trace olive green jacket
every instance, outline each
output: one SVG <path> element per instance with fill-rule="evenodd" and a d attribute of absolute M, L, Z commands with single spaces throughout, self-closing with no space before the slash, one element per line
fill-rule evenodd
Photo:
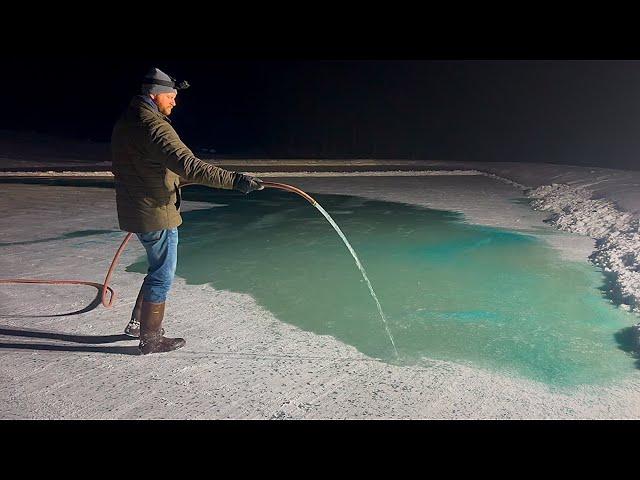
<path fill-rule="evenodd" d="M 180 202 L 180 183 L 194 182 L 216 188 L 233 189 L 236 173 L 220 168 L 198 159 L 186 145 L 182 142 L 166 116 L 156 110 L 138 95 L 132 99 L 127 109 L 114 126 L 111 139 L 112 159 L 112 170 L 114 174 L 117 210 L 120 228 L 125 231 L 140 233 L 175 228 L 183 222 L 179 212 Z"/>

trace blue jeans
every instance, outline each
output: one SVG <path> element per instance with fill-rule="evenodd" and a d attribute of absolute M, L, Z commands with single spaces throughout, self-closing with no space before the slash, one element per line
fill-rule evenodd
<path fill-rule="evenodd" d="M 171 287 L 175 274 L 177 263 L 178 228 L 174 228 L 144 233 L 136 233 L 137 236 L 146 250 L 149 266 L 147 274 L 143 281 L 142 290 L 145 301 L 156 303 L 164 303 Z"/>

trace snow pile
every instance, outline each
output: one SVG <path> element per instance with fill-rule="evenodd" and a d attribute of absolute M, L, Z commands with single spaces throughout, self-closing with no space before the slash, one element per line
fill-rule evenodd
<path fill-rule="evenodd" d="M 565 184 L 543 185 L 526 193 L 532 199 L 531 204 L 534 209 L 553 212 L 547 221 L 561 230 L 590 236 L 596 240 L 597 250 L 590 256 L 593 263 L 602 268 L 611 283 L 610 292 L 612 300 L 628 310 L 640 312 L 640 222 L 628 213 L 619 211 L 611 201 L 604 199 L 593 199 L 593 192 L 583 187 L 575 187 Z"/>
<path fill-rule="evenodd" d="M 611 233 L 619 231 L 625 231 L 630 228 L 633 218 L 631 214 L 619 211 L 611 201 L 604 199 L 592 199 L 594 193 L 583 187 L 574 187 L 564 184 L 554 184 L 543 186 L 528 192 L 528 197 L 536 199 L 531 202 L 533 209 L 554 212 L 548 222 L 562 230 L 589 236 L 596 239 L 601 239 Z"/>
<path fill-rule="evenodd" d="M 640 244 L 639 221 L 634 221 L 626 231 L 616 231 L 599 240 L 597 244 L 597 249 L 591 257 L 595 264 L 601 266 L 606 273 L 614 273 L 620 286 L 616 296 L 621 297 L 622 303 L 630 305 L 636 311 L 640 311 L 640 302 L 638 302 L 640 287 Z"/>

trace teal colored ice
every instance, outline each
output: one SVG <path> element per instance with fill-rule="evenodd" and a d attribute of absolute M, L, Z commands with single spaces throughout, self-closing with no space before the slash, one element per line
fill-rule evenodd
<path fill-rule="evenodd" d="M 621 332 L 637 321 L 636 317 L 611 305 L 602 295 L 603 274 L 586 262 L 565 261 L 539 237 L 525 233 L 468 224 L 461 214 L 398 203 L 371 201 L 349 196 L 313 195 L 345 233 L 362 263 L 380 302 L 400 356 L 396 357 L 373 298 L 350 253 L 326 219 L 307 202 L 291 193 L 272 191 L 255 192 L 246 196 L 194 187 L 184 197 L 215 203 L 210 208 L 183 213 L 177 274 L 191 284 L 211 284 L 215 289 L 246 293 L 282 321 L 318 334 L 331 335 L 371 357 L 406 365 L 418 365 L 429 359 L 451 360 L 561 386 L 614 382 L 639 373 L 634 360 L 620 345 Z M 145 273 L 147 263 L 143 259 L 126 270 Z"/>

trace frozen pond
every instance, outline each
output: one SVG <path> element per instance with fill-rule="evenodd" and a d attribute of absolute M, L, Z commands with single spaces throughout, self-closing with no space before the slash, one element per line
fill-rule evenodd
<path fill-rule="evenodd" d="M 292 194 L 270 190 L 246 197 L 195 187 L 187 197 L 214 203 L 212 208 L 186 212 L 180 232 L 178 275 L 191 284 L 211 284 L 215 289 L 246 293 L 281 320 L 314 333 L 333 336 L 369 356 L 404 365 L 419 364 L 424 357 L 466 362 L 558 385 L 609 381 L 635 371 L 633 359 L 620 349 L 616 334 L 633 323 L 632 315 L 614 307 L 601 296 L 602 273 L 585 262 L 565 260 L 539 236 L 505 229 L 469 224 L 460 213 L 341 195 L 315 195 L 316 200 L 328 211 L 347 236 L 364 265 L 379 298 L 401 358 L 397 359 L 369 291 L 345 246 L 326 220 L 304 200 Z M 146 258 L 128 268 L 143 274 L 146 270 Z"/>

